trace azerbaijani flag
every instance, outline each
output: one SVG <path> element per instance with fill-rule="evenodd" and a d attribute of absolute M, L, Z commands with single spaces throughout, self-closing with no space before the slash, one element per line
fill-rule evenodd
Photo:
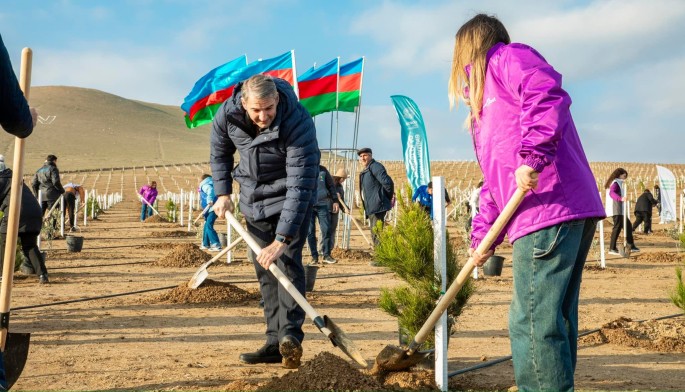
<path fill-rule="evenodd" d="M 338 91 L 338 111 L 349 112 L 354 112 L 356 107 L 360 105 L 362 84 L 364 56 L 362 58 L 340 66 L 340 71 Z"/>
<path fill-rule="evenodd" d="M 313 67 L 298 77 L 298 82 L 300 97 L 300 102 L 309 112 L 312 117 L 326 112 L 335 111 L 337 107 L 339 58 L 335 59 L 317 68 Z"/>
<path fill-rule="evenodd" d="M 181 107 L 186 114 L 185 118 L 186 124 L 189 128 L 193 128 L 211 121 L 219 106 L 232 94 L 234 86 L 237 83 L 232 76 L 239 69 L 244 68 L 247 64 L 247 59 L 245 54 L 210 71 L 196 82 L 190 93 L 185 97 L 184 102 Z"/>
<path fill-rule="evenodd" d="M 216 83 L 224 89 L 218 90 L 211 90 L 212 84 L 208 87 L 209 95 L 203 97 L 195 101 L 188 106 L 189 98 L 198 95 L 202 96 L 202 93 L 194 95 L 195 86 L 181 107 L 186 113 L 186 124 L 190 129 L 211 122 L 216 112 L 221 104 L 230 97 L 236 84 L 247 79 L 256 74 L 265 74 L 284 79 L 292 85 L 296 89 L 297 83 L 294 77 L 295 73 L 294 58 L 294 54 L 292 50 L 274 58 L 255 61 L 249 64 L 238 67 L 224 76 L 220 83 Z M 197 82 L 196 87 L 204 78 L 211 79 L 211 72 Z M 189 106 L 189 110 L 185 109 Z"/>

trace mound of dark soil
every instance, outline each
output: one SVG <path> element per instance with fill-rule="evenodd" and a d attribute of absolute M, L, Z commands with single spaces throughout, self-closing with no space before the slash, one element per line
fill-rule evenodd
<path fill-rule="evenodd" d="M 685 322 L 681 319 L 649 320 L 641 322 L 634 321 L 628 318 L 623 317 L 604 325 L 598 333 L 589 335 L 582 338 L 580 342 L 584 344 L 591 344 L 608 343 L 630 347 L 637 347 L 658 352 L 680 352 L 685 353 Z"/>
<path fill-rule="evenodd" d="M 209 254 L 199 249 L 198 245 L 186 243 L 187 244 L 179 244 L 174 247 L 173 250 L 161 258 L 151 263 L 156 266 L 171 267 L 198 267 L 212 258 Z"/>
<path fill-rule="evenodd" d="M 583 268 L 585 272 L 600 273 L 606 273 L 617 274 L 616 270 L 608 268 L 601 268 L 601 266 L 597 264 L 585 264 L 584 268 Z"/>
<path fill-rule="evenodd" d="M 148 234 L 148 237 L 153 237 L 157 238 L 164 237 L 184 237 L 193 236 L 196 234 L 193 232 L 191 232 L 179 230 L 175 230 L 171 231 L 158 231 L 152 232 Z"/>
<path fill-rule="evenodd" d="M 143 222 L 146 223 L 169 223 L 169 221 L 161 216 L 159 215 L 152 215 L 144 220 Z"/>
<path fill-rule="evenodd" d="M 361 250 L 355 249 L 346 249 L 336 248 L 331 252 L 331 256 L 336 259 L 352 260 L 361 261 L 367 261 L 372 260 L 372 256 L 369 252 Z"/>
<path fill-rule="evenodd" d="M 665 263 L 677 263 L 683 261 L 683 254 L 679 253 L 663 252 L 652 252 L 650 253 L 643 253 L 638 256 L 635 261 L 640 262 Z"/>
<path fill-rule="evenodd" d="M 218 282 L 207 278 L 198 289 L 191 289 L 187 287 L 187 283 L 182 284 L 166 293 L 154 298 L 147 302 L 154 303 L 164 302 L 169 303 L 220 303 L 243 306 L 247 305 L 251 302 L 257 301 L 262 297 L 258 290 L 250 291 L 244 290 L 230 283 Z"/>
<path fill-rule="evenodd" d="M 154 250 L 168 250 L 173 249 L 180 244 L 178 244 L 166 242 L 161 242 L 157 243 L 154 243 L 141 245 L 137 247 L 137 249 Z"/>
<path fill-rule="evenodd" d="M 322 352 L 296 370 L 285 374 L 281 377 L 273 379 L 260 387 L 260 391 L 382 391 L 387 389 L 373 377 L 358 370 L 345 360 L 333 354 L 326 352 Z"/>

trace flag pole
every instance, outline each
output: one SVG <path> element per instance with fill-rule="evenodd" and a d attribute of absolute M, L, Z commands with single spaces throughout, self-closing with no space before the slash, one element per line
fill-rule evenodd
<path fill-rule="evenodd" d="M 292 64 L 293 72 L 293 87 L 296 95 L 299 101 L 299 90 L 297 78 L 296 66 L 295 53 L 294 49 L 292 50 L 291 51 Z"/>

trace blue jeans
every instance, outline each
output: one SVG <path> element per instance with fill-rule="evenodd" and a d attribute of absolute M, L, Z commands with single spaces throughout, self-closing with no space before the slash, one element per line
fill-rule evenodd
<path fill-rule="evenodd" d="M 318 218 L 322 240 L 322 252 L 324 257 L 331 255 L 330 226 L 331 217 L 329 205 L 315 205 L 312 214 L 307 239 L 308 245 L 311 252 L 312 258 L 317 259 L 319 255 L 317 247 L 316 228 L 315 220 Z"/>
<path fill-rule="evenodd" d="M 509 316 L 509 330 L 515 377 L 519 391 L 572 391 L 574 387 L 574 373 L 576 364 L 578 327 L 578 301 L 583 268 L 595 231 L 596 219 L 583 219 L 566 222 L 536 231 L 515 241 L 513 252 L 513 266 L 514 284 Z"/>
<path fill-rule="evenodd" d="M 203 234 L 202 245 L 206 247 L 214 246 L 221 247 L 220 241 L 217 233 L 214 228 L 214 224 L 217 218 L 216 212 L 210 210 L 205 216 L 205 222 L 203 230 Z"/>
<path fill-rule="evenodd" d="M 147 218 L 153 215 L 153 211 L 151 206 L 150 206 L 144 202 L 142 203 L 141 214 L 141 218 L 140 216 L 141 221 L 143 221 Z"/>

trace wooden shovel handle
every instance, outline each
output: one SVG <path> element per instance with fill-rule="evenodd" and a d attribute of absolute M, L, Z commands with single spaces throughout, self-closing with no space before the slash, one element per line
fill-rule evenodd
<path fill-rule="evenodd" d="M 279 282 L 297 302 L 298 304 L 315 323 L 325 335 L 329 336 L 333 333 L 327 328 L 321 326 L 322 318 L 316 311 L 307 301 L 287 277 L 274 262 L 269 267 L 269 271 L 277 278 Z M 255 254 L 258 255 L 261 253 L 262 249 L 253 238 L 243 227 L 231 213 L 227 211 L 225 217 L 229 223 L 245 241 Z"/>
<path fill-rule="evenodd" d="M 2 278 L 2 282 L 0 286 L 0 317 L 7 321 L 6 325 L 0 325 L 0 351 L 4 352 L 6 344 L 8 331 L 8 320 L 10 307 L 11 291 L 13 280 L 16 251 L 23 185 L 24 139 L 15 137 L 15 141 L 12 178 L 11 180 L 10 201 L 8 213 L 8 221 L 4 255 L 4 260 Z M 32 50 L 29 48 L 23 48 L 22 53 L 19 84 L 28 102 L 30 89 L 32 58 Z"/>
<path fill-rule="evenodd" d="M 475 266 L 471 257 L 469 258 L 455 279 L 442 297 L 441 297 L 433 311 L 416 335 L 413 341 L 408 348 L 408 355 L 413 354 L 427 338 L 442 314 L 449 306 L 471 274 Z M 526 193 L 517 188 L 514 194 L 508 202 L 479 245 L 476 250 L 479 254 L 485 254 L 490 248 L 523 200 Z"/>
<path fill-rule="evenodd" d="M 371 242 L 366 236 L 363 229 L 357 219 L 353 216 L 351 212 L 347 207 L 342 199 L 340 194 L 338 192 L 338 198 L 340 201 L 339 205 L 340 204 L 344 211 L 348 214 L 355 225 L 360 232 L 362 236 L 365 240 L 369 246 L 372 246 Z"/>

